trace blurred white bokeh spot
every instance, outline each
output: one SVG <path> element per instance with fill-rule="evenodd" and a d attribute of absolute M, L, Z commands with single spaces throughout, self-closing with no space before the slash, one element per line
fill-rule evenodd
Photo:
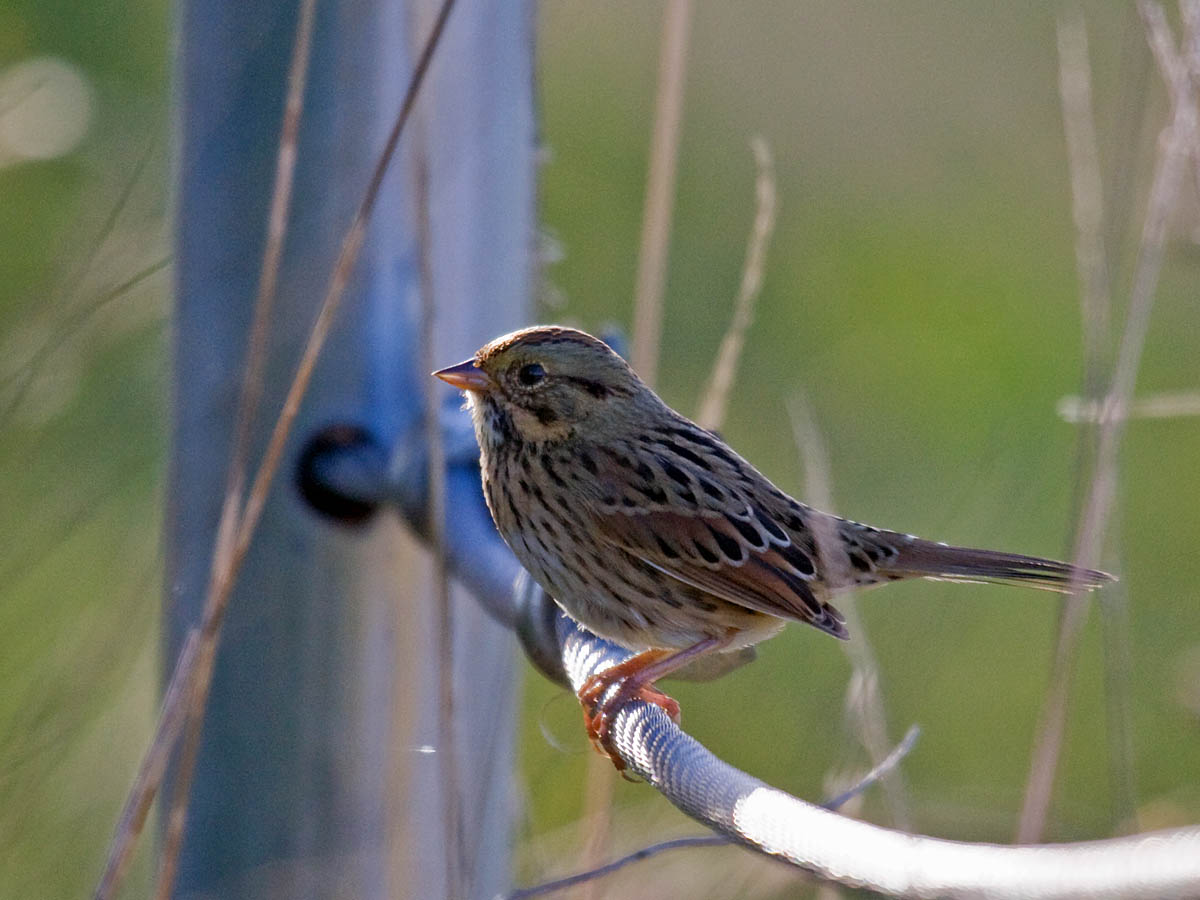
<path fill-rule="evenodd" d="M 92 121 L 94 109 L 94 91 L 79 67 L 59 57 L 37 57 L 18 62 L 0 72 L 0 166 L 26 160 L 42 160 L 60 157 L 72 152 L 84 138 Z"/>

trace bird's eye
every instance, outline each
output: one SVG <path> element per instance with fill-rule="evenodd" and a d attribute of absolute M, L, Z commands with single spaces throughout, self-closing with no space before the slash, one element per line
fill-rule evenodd
<path fill-rule="evenodd" d="M 546 373 L 543 367 L 537 363 L 531 363 L 523 366 L 518 370 L 517 376 L 522 385 L 528 386 L 532 386 L 538 383 L 545 377 Z"/>

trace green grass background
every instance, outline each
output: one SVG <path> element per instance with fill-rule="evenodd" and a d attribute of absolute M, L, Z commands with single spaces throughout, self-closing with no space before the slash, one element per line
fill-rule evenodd
<path fill-rule="evenodd" d="M 790 398 L 807 397 L 828 448 L 838 512 L 866 521 L 949 541 L 1049 555 L 1067 553 L 1075 489 L 1075 428 L 1056 418 L 1056 401 L 1080 387 L 1080 317 L 1051 4 L 698 3 L 694 22 L 662 348 L 661 393 L 674 407 L 693 413 L 737 289 L 755 192 L 750 135 L 763 134 L 775 152 L 780 210 L 761 298 L 723 433 L 787 491 L 800 492 L 804 473 L 785 410 Z M 154 700 L 161 491 L 166 437 L 168 279 L 160 274 L 91 315 L 49 359 L 0 433 L 0 898 L 78 896 L 91 884 L 150 723 Z M 85 144 L 64 160 L 0 166 L 0 313 L 1 401 L 13 390 L 15 361 L 110 287 L 167 252 L 169 8 L 157 0 L 76 4 L 3 1 L 0 5 L 0 69 L 32 55 L 58 54 L 81 66 L 96 89 L 96 118 Z M 1200 720 L 1180 698 L 1199 691 L 1200 418 L 1132 422 L 1125 435 L 1111 555 L 1129 598 L 1138 822 L 1114 822 L 1109 779 L 1100 630 L 1095 614 L 1086 629 L 1050 834 L 1063 840 L 1200 820 Z M 861 596 L 860 608 L 878 657 L 893 738 L 915 721 L 924 735 L 904 769 L 919 830 L 967 839 L 1010 840 L 1015 825 L 1055 627 L 1057 599 L 1034 591 L 908 583 Z M 539 83 L 543 133 L 542 220 L 563 248 L 538 317 L 596 328 L 629 325 L 653 98 L 660 6 L 557 0 L 541 5 Z M 759 661 L 715 684 L 677 686 L 688 729 L 731 762 L 803 797 L 821 797 L 826 773 L 847 760 L 842 708 L 849 667 L 837 642 L 797 626 L 763 647 Z M 1120 161 L 1134 159 L 1114 282 L 1120 325 L 1143 208 L 1149 156 L 1167 107 L 1152 63 L 1123 64 L 1123 54 L 1146 54 L 1132 8 L 1087 4 L 1106 189 Z M 535 847 L 578 817 L 587 758 L 574 702 L 530 671 L 520 752 L 526 781 L 521 877 L 538 877 Z M 1143 361 L 1138 393 L 1200 388 L 1195 185 L 1186 181 Z M 142 154 L 150 160 L 118 225 L 84 279 L 70 279 Z M 644 785 L 619 784 L 615 798 L 624 820 L 656 818 L 665 802 Z M 884 814 L 874 795 L 864 813 Z"/>

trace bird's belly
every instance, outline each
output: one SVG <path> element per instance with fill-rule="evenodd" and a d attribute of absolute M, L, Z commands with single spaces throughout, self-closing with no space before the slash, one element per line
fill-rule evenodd
<path fill-rule="evenodd" d="M 669 577 L 616 547 L 609 550 L 610 559 L 599 557 L 570 561 L 548 551 L 537 536 L 519 533 L 504 535 L 520 562 L 568 615 L 598 635 L 636 652 L 650 648 L 685 649 L 703 639 L 733 635 L 732 650 L 758 643 L 781 630 L 785 621 L 720 599 Z"/>
<path fill-rule="evenodd" d="M 484 466 L 483 488 L 497 528 L 523 566 L 569 616 L 597 634 L 635 652 L 651 648 L 684 649 L 704 639 L 733 637 L 728 650 L 749 646 L 775 634 L 783 627 L 783 620 L 723 600 L 669 576 L 622 549 L 590 535 L 585 521 L 547 503 L 545 490 L 536 490 L 519 475 L 525 471 L 518 458 L 492 455 L 493 466 Z"/>

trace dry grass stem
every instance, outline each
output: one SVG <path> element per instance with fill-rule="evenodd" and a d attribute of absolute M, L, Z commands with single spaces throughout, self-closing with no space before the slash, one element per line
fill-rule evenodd
<path fill-rule="evenodd" d="M 1123 270 L 1121 263 L 1127 258 L 1130 241 L 1137 238 L 1137 229 L 1128 226 L 1135 221 L 1135 206 L 1138 201 L 1137 186 L 1140 177 L 1138 161 L 1148 143 L 1146 139 L 1154 128 L 1155 104 L 1146 102 L 1153 79 L 1153 62 L 1151 54 L 1146 53 L 1145 30 L 1134 3 L 1129 3 L 1122 16 L 1116 95 L 1112 113 L 1110 137 L 1105 158 L 1107 162 L 1106 242 L 1112 284 L 1117 284 L 1116 273 Z"/>
<path fill-rule="evenodd" d="M 889 814 L 896 827 L 908 831 L 912 826 L 903 778 L 897 765 L 887 763 L 894 751 L 889 741 L 885 705 L 880 684 L 879 668 L 852 591 L 839 596 L 838 607 L 854 640 L 839 642 L 852 666 L 852 675 L 847 687 L 844 707 L 848 725 L 866 751 L 873 765 L 880 773 Z M 834 511 L 831 470 L 825 445 L 809 405 L 803 396 L 797 395 L 787 404 L 795 443 L 801 455 L 805 473 L 805 497 L 814 507 L 830 512 Z M 840 539 L 827 521 L 813 522 L 817 550 L 831 585 L 849 581 L 846 554 L 842 551 Z"/>
<path fill-rule="evenodd" d="M 692 0 L 667 0 L 663 16 L 658 78 L 634 299 L 631 363 L 648 385 L 655 385 L 662 327 L 666 271 L 672 222 L 692 8 Z M 585 860 L 591 862 L 604 855 L 608 851 L 612 795 L 612 773 L 594 759 L 588 767 L 584 821 L 588 823 L 584 844 Z M 581 888 L 581 899 L 591 895 L 591 886 Z"/>
<path fill-rule="evenodd" d="M 756 136 L 750 141 L 757 167 L 756 190 L 756 212 L 748 243 L 739 289 L 734 305 L 733 317 L 725 333 L 704 392 L 697 420 L 700 425 L 711 430 L 719 429 L 724 420 L 728 398 L 735 378 L 747 331 L 753 321 L 756 302 L 761 290 L 766 258 L 776 219 L 777 195 L 773 159 L 769 145 L 762 137 Z"/>
<path fill-rule="evenodd" d="M 1074 8 L 1060 16 L 1056 26 L 1059 58 L 1059 85 L 1067 149 L 1067 157 L 1072 193 L 1072 211 L 1076 232 L 1075 251 L 1079 279 L 1084 353 L 1084 394 L 1090 397 L 1100 393 L 1104 361 L 1106 357 L 1111 314 L 1110 281 L 1104 237 L 1103 194 L 1099 154 L 1094 123 L 1087 35 L 1082 11 Z"/>
<path fill-rule="evenodd" d="M 592 885 L 598 887 L 598 880 L 631 864 L 671 850 L 701 847 L 716 847 L 734 844 L 734 840 L 719 834 L 710 834 L 668 840 L 648 845 L 606 864 L 594 866 L 575 874 L 514 891 L 504 896 L 504 900 L 525 900 L 532 897 L 543 896 L 575 886 Z M 860 780 L 846 792 L 822 804 L 827 809 L 836 810 L 895 769 L 913 747 L 919 735 L 919 730 L 913 725 L 899 744 L 889 750 L 884 757 Z M 820 888 L 835 890 L 830 884 L 824 883 Z"/>
<path fill-rule="evenodd" d="M 515 890 L 504 896 L 504 900 L 528 900 L 528 898 L 544 896 L 576 886 L 593 886 L 599 879 L 631 864 L 671 850 L 687 848 L 721 846 L 728 844 L 728 839 L 717 835 L 703 835 L 679 838 L 650 845 L 604 865 L 596 866 L 572 875 L 546 882 L 527 888 Z"/>
<path fill-rule="evenodd" d="M 138 839 L 142 832 L 150 809 L 160 787 L 169 757 L 178 739 L 187 709 L 184 701 L 188 694 L 186 685 L 199 642 L 199 631 L 193 628 L 182 646 L 172 678 L 165 691 L 155 733 L 141 763 L 124 805 L 109 848 L 105 869 L 93 895 L 94 900 L 111 900 L 122 883 Z"/>
<path fill-rule="evenodd" d="M 289 67 L 285 107 L 268 216 L 267 232 L 241 390 L 236 415 L 233 442 L 202 624 L 201 649 L 188 695 L 192 705 L 187 714 L 186 731 L 167 820 L 167 830 L 160 858 L 156 897 L 165 900 L 172 894 L 185 828 L 188 803 L 223 616 L 240 559 L 233 544 L 243 514 L 241 506 L 252 426 L 258 411 L 274 299 L 285 237 L 297 155 L 297 142 L 315 18 L 316 0 L 304 0 L 300 7 Z"/>
<path fill-rule="evenodd" d="M 21 406 L 38 375 L 56 351 L 90 319 L 114 301 L 124 296 L 141 283 L 170 265 L 173 257 L 167 256 L 147 265 L 118 284 L 102 292 L 88 305 L 77 309 L 55 326 L 51 335 L 35 350 L 27 363 L 14 371 L 0 378 L 0 390 L 17 381 L 16 386 L 4 391 L 9 395 L 0 414 L 0 427 L 4 427 Z"/>
<path fill-rule="evenodd" d="M 1057 408 L 1058 415 L 1065 421 L 1072 424 L 1087 423 L 1099 424 L 1114 416 L 1129 419 L 1150 418 L 1150 419 L 1183 417 L 1200 415 L 1200 391 L 1179 391 L 1154 394 L 1132 401 L 1127 409 L 1112 409 L 1099 401 L 1077 396 L 1068 396 L 1061 399 Z"/>
<path fill-rule="evenodd" d="M 288 77 L 285 105 L 275 167 L 275 174 L 268 215 L 266 239 L 261 262 L 259 283 L 254 306 L 227 481 L 223 514 L 235 515 L 234 511 L 241 502 L 253 423 L 256 419 L 263 390 L 263 375 L 267 354 L 272 312 L 277 292 L 278 278 L 287 231 L 296 164 L 298 157 L 298 138 L 310 56 L 316 4 L 315 0 L 304 0 L 300 7 Z"/>
<path fill-rule="evenodd" d="M 608 759 L 597 754 L 590 754 L 585 775 L 583 810 L 580 819 L 583 828 L 582 847 L 578 863 L 583 869 L 603 873 L 611 870 L 600 863 L 611 851 L 612 806 L 616 780 L 612 766 Z M 576 900 L 598 900 L 601 896 L 597 877 L 578 879 L 579 887 L 574 896 Z"/>
<path fill-rule="evenodd" d="M 747 330 L 753 320 L 755 303 L 761 288 L 766 256 L 776 217 L 776 191 L 773 160 L 769 144 L 757 135 L 750 141 L 757 167 L 756 190 L 756 209 L 732 320 L 724 336 L 707 386 L 702 395 L 699 423 L 705 428 L 718 429 L 723 423 L 727 400 L 735 377 Z M 587 829 L 581 863 L 586 868 L 596 867 L 609 850 L 609 831 L 613 784 L 612 770 L 605 759 L 596 756 L 587 767 L 584 810 L 581 818 Z M 581 900 L 595 897 L 599 885 L 588 879 L 582 883 L 576 897 Z"/>
<path fill-rule="evenodd" d="M 51 335 L 32 355 L 27 364 L 0 378 L 0 388 L 19 378 L 19 384 L 11 392 L 0 418 L 0 426 L 4 425 L 22 403 L 41 368 L 56 350 L 85 322 L 103 308 L 145 279 L 170 263 L 169 256 L 143 268 L 120 284 L 101 293 L 98 297 L 71 311 L 64 321 L 54 328 Z M 101 224 L 87 251 L 71 269 L 55 292 L 55 302 L 47 304 L 47 308 L 56 310 L 74 293 L 89 271 L 115 229 L 121 215 L 127 207 L 158 144 L 158 135 L 154 135 L 148 141 L 123 184 L 117 199 Z"/>
<path fill-rule="evenodd" d="M 1180 7 L 1184 33 L 1181 59 L 1176 60 L 1176 65 L 1181 67 L 1186 71 L 1180 75 L 1187 79 L 1193 92 L 1200 87 L 1200 4 L 1193 0 L 1181 0 Z M 1200 141 L 1190 149 L 1193 168 L 1194 187 L 1200 190 Z M 1169 41 L 1165 47 L 1171 47 Z M 1156 59 L 1160 55 L 1156 51 Z"/>
<path fill-rule="evenodd" d="M 874 764 L 870 770 L 858 778 L 847 790 L 822 804 L 823 807 L 832 811 L 840 810 L 844 805 L 896 770 L 900 763 L 912 750 L 921 733 L 918 726 L 912 725 L 898 744 L 890 748 L 881 760 Z"/>
<path fill-rule="evenodd" d="M 124 183 L 116 201 L 99 228 L 87 251 L 69 273 L 57 294 L 61 297 L 69 297 L 79 286 L 99 256 L 101 251 L 115 230 L 121 215 L 129 205 L 135 190 L 160 144 L 161 136 L 156 132 L 150 136 Z"/>
<path fill-rule="evenodd" d="M 429 460 L 428 533 L 431 556 L 437 639 L 437 688 L 439 700 L 437 712 L 438 762 L 440 771 L 447 897 L 467 896 L 464 884 L 466 868 L 465 838 L 462 825 L 464 810 L 455 726 L 456 708 L 455 690 L 454 613 L 447 571 L 445 544 L 446 503 L 446 470 L 439 412 L 439 393 L 434 378 L 423 379 L 423 413 Z M 422 372 L 436 369 L 434 336 L 436 289 L 432 258 L 428 150 L 423 143 L 416 159 L 414 183 L 417 215 L 420 297 L 419 344 L 422 356 Z"/>
<path fill-rule="evenodd" d="M 1076 259 L 1080 287 L 1083 360 L 1082 395 L 1097 406 L 1110 370 L 1109 338 L 1112 300 L 1105 234 L 1103 189 L 1093 110 L 1087 31 L 1082 11 L 1075 7 L 1060 15 L 1057 27 L 1060 90 L 1076 233 Z M 1110 773 L 1114 791 L 1114 818 L 1118 821 L 1132 821 L 1136 806 L 1131 715 L 1128 618 L 1124 592 L 1119 586 L 1106 592 L 1101 609 L 1104 640 L 1105 691 Z M 1079 430 L 1075 490 L 1076 516 L 1082 504 L 1097 437 L 1095 426 Z"/>
<path fill-rule="evenodd" d="M 286 441 L 362 245 L 366 227 L 388 169 L 455 0 L 444 0 L 415 68 L 400 109 L 355 216 L 345 236 L 328 287 L 244 506 L 239 515 L 238 491 L 228 491 L 218 530 L 212 570 L 201 627 L 201 643 L 196 655 L 186 733 L 179 762 L 155 892 L 159 900 L 166 900 L 172 890 L 185 826 L 187 805 L 221 627 L 234 580 L 251 542 Z M 293 74 L 300 50 L 304 49 L 303 24 L 299 26 L 293 55 Z M 305 0 L 300 22 L 311 21 L 316 0 Z M 289 78 L 289 107 L 291 91 L 297 81 Z M 280 152 L 280 160 L 287 160 L 288 153 Z M 248 397 L 244 394 L 239 402 L 244 406 Z"/>
<path fill-rule="evenodd" d="M 667 0 L 664 13 L 655 113 L 651 144 L 644 213 L 635 290 L 631 362 L 646 383 L 655 385 L 663 317 L 663 297 L 672 219 L 686 71 L 688 39 L 692 15 L 692 0 Z"/>
<path fill-rule="evenodd" d="M 1117 476 L 1117 453 L 1125 419 L 1116 412 L 1128 407 L 1133 393 L 1165 249 L 1167 224 L 1180 192 L 1184 168 L 1195 146 L 1196 116 L 1187 66 L 1178 59 L 1162 7 L 1144 0 L 1137 5 L 1170 96 L 1173 116 L 1163 135 L 1155 165 L 1127 315 L 1122 333 L 1112 385 L 1104 400 L 1105 413 L 1099 431 L 1096 462 L 1077 534 L 1073 560 L 1080 567 L 1096 567 L 1115 492 Z M 1028 782 L 1017 834 L 1019 843 L 1036 843 L 1043 835 L 1063 740 L 1071 675 L 1088 609 L 1088 597 L 1074 585 L 1065 602 L 1058 633 L 1047 696 L 1035 740 Z"/>
<path fill-rule="evenodd" d="M 1112 817 L 1118 828 L 1129 833 L 1137 828 L 1138 793 L 1135 766 L 1135 733 L 1133 719 L 1133 669 L 1128 592 L 1124 584 L 1118 583 L 1109 587 L 1099 599 L 1104 668 L 1104 691 L 1106 703 L 1107 736 L 1109 748 L 1109 772 L 1112 795 Z M 1114 522 L 1110 529 L 1114 545 L 1119 541 L 1118 524 Z"/>

